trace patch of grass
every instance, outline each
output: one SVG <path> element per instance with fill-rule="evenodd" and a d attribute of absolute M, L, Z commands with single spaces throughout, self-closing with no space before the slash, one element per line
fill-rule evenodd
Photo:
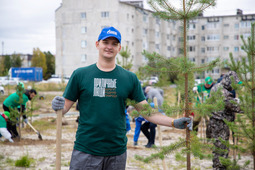
<path fill-rule="evenodd" d="M 66 83 L 39 83 L 41 84 L 36 84 L 36 87 L 38 91 L 64 91 L 66 86 Z"/>
<path fill-rule="evenodd" d="M 46 160 L 46 157 L 42 157 L 37 160 L 40 162 L 42 162 Z"/>
<path fill-rule="evenodd" d="M 4 156 L 2 155 L 0 155 L 0 161 L 4 159 Z"/>
<path fill-rule="evenodd" d="M 8 157 L 5 162 L 6 163 L 9 165 L 13 166 L 15 161 L 12 159 Z"/>
<path fill-rule="evenodd" d="M 24 155 L 26 156 L 23 156 L 19 159 L 15 161 L 15 166 L 18 167 L 26 167 L 27 168 L 31 166 L 31 164 L 35 162 L 35 161 L 32 157 L 31 159 L 28 155 Z"/>
<path fill-rule="evenodd" d="M 55 126 L 55 121 L 50 121 L 42 119 L 38 120 L 37 120 L 32 123 L 35 128 L 39 131 L 50 129 L 54 129 L 56 125 Z"/>

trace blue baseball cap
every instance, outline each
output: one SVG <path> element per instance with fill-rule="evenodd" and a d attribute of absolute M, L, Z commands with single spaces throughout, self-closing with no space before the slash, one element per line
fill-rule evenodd
<path fill-rule="evenodd" d="M 119 31 L 113 27 L 106 27 L 104 28 L 103 28 L 98 38 L 98 42 L 99 40 L 103 40 L 110 37 L 116 37 L 114 38 L 118 39 L 119 43 L 121 43 L 121 35 Z"/>

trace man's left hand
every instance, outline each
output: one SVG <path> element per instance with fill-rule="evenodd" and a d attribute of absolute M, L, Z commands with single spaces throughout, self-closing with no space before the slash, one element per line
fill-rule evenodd
<path fill-rule="evenodd" d="M 175 119 L 173 123 L 174 123 L 174 127 L 180 129 L 185 129 L 186 127 L 187 124 L 187 128 L 188 127 L 190 131 L 192 131 L 193 123 L 193 122 L 192 118 L 186 117 L 182 117 L 184 118 Z"/>

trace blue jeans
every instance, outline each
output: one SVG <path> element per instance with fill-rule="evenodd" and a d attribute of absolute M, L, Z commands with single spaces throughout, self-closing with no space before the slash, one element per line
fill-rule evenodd
<path fill-rule="evenodd" d="M 146 120 L 142 117 L 140 116 L 136 118 L 135 121 L 136 124 L 135 129 L 134 138 L 134 142 L 137 142 L 140 134 L 141 125 L 143 121 L 144 121 Z"/>

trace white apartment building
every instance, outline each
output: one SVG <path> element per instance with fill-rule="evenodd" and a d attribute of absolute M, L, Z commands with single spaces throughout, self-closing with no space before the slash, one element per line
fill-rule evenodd
<path fill-rule="evenodd" d="M 56 33 L 56 74 L 68 76 L 77 68 L 89 65 L 97 61 L 98 54 L 95 43 L 102 28 L 108 26 L 114 26 L 122 33 L 122 47 L 128 46 L 131 51 L 131 55 L 133 60 L 133 70 L 137 70 L 141 66 L 147 62 L 142 53 L 144 49 L 150 52 L 156 52 L 167 57 L 177 57 L 180 55 L 182 42 L 181 39 L 180 22 L 172 21 L 165 21 L 153 16 L 153 12 L 143 8 L 142 0 L 125 1 L 113 0 L 99 0 L 95 1 L 87 0 L 62 0 L 62 5 L 55 11 Z M 219 16 L 205 17 L 201 16 L 189 22 L 188 37 L 188 58 L 198 64 L 206 63 L 218 57 L 224 60 L 229 58 L 229 54 L 231 51 L 236 59 L 246 54 L 241 49 L 242 42 L 239 36 L 242 35 L 247 38 L 250 34 L 251 22 L 255 21 L 255 14 L 243 15 L 241 10 L 238 10 L 238 14 L 229 16 Z M 201 77 L 210 75 L 215 79 L 219 77 L 222 70 L 217 68 L 205 72 Z"/>

